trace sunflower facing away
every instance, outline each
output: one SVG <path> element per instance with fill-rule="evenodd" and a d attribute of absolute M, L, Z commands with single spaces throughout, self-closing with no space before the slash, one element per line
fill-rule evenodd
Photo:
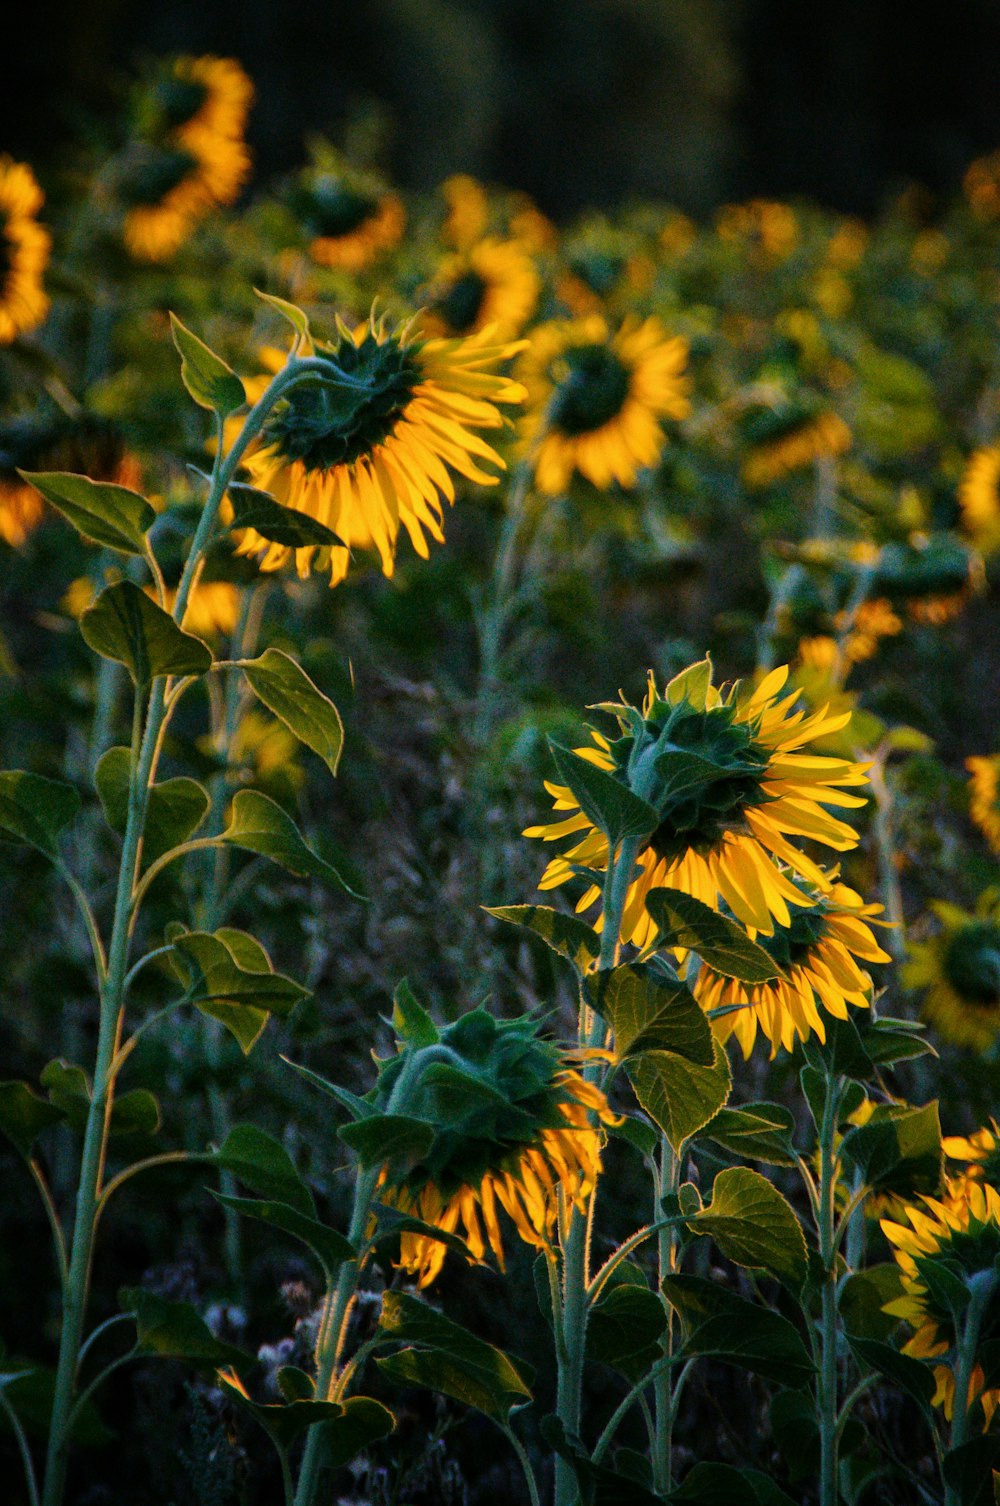
<path fill-rule="evenodd" d="M 901 975 L 904 986 L 924 991 L 923 1012 L 945 1039 L 979 1052 L 987 1050 L 1000 1034 L 1000 891 L 990 889 L 980 896 L 973 915 L 948 901 L 935 901 L 929 906 L 942 925 L 939 934 L 925 941 L 911 943 Z"/>
<path fill-rule="evenodd" d="M 504 422 L 497 405 L 522 402 L 524 388 L 495 370 L 521 347 L 515 343 L 496 342 L 487 331 L 465 339 L 420 339 L 412 324 L 391 330 L 374 319 L 351 332 L 342 325 L 336 345 L 316 345 L 314 353 L 337 364 L 330 381 L 307 382 L 293 389 L 272 414 L 244 464 L 252 484 L 331 528 L 343 544 L 294 548 L 265 541 L 252 530 L 245 531 L 238 552 L 262 556 L 259 568 L 274 571 L 293 559 L 300 577 L 313 567 L 330 572 L 332 586 L 346 577 L 351 549 L 377 549 L 385 576 L 392 575 L 400 527 L 406 530 L 418 555 L 429 556 L 425 532 L 442 543 L 442 497 L 455 501 L 452 471 L 479 485 L 495 485 L 498 478 L 482 466 L 504 470 L 503 458 L 475 431 L 499 429 Z M 266 383 L 249 386 L 252 401 Z"/>
<path fill-rule="evenodd" d="M 751 986 L 721 975 L 703 963 L 692 988 L 705 1012 L 741 1006 L 712 1020 L 717 1037 L 724 1041 L 734 1034 L 746 1059 L 750 1056 L 759 1029 L 772 1044 L 772 1059 L 780 1046 L 789 1051 L 814 1030 L 821 1042 L 826 1038 L 823 1011 L 841 1020 L 848 1017 L 848 1005 L 868 1007 L 872 983 L 857 962 L 884 963 L 892 959 L 879 945 L 869 925 L 883 913 L 881 904 L 865 905 L 858 893 L 832 878 L 828 888 L 807 895 L 811 908 L 793 911 L 788 926 L 777 925 L 770 936 L 757 937 L 752 927 L 750 933 L 785 970 L 785 976 Z"/>
<path fill-rule="evenodd" d="M 532 332 L 530 346 L 518 362 L 516 373 L 528 389 L 528 404 L 521 429 L 521 450 L 532 458 L 538 490 L 550 496 L 567 491 L 575 471 L 602 490 L 613 486 L 634 487 L 640 470 L 657 465 L 666 443 L 663 419 L 683 420 L 690 413 L 689 380 L 685 373 L 689 344 L 681 337 L 670 337 L 655 318 L 626 322 L 613 337 L 603 317 L 595 315 L 575 321 L 543 324 Z"/>
<path fill-rule="evenodd" d="M 970 456 L 961 479 L 958 496 L 961 513 L 961 529 L 984 555 L 989 555 L 1000 547 L 1000 445 L 992 445 L 976 451 Z"/>
<path fill-rule="evenodd" d="M 983 834 L 994 852 L 1000 855 L 1000 754 L 989 756 L 971 756 L 965 762 L 970 775 L 969 786 L 969 806 L 971 819 Z"/>
<path fill-rule="evenodd" d="M 766 487 L 790 472 L 825 458 L 833 458 L 847 451 L 852 441 L 850 429 L 838 415 L 829 409 L 793 405 L 786 408 L 759 410 L 750 416 L 745 425 L 745 438 L 750 446 L 742 467 L 744 483 L 753 488 Z"/>
<path fill-rule="evenodd" d="M 651 676 L 642 713 L 646 728 L 664 751 L 654 761 L 662 784 L 659 793 L 643 791 L 660 812 L 661 822 L 638 857 L 638 874 L 630 886 L 622 920 L 621 938 L 643 948 L 655 937 L 655 927 L 644 907 L 648 892 L 659 885 L 679 889 L 716 908 L 721 897 L 739 920 L 767 937 L 792 923 L 790 907 L 807 908 L 812 902 L 795 881 L 800 878 L 824 891 L 830 886 L 826 874 L 788 839 L 806 838 L 842 852 L 857 846 L 858 833 L 825 807 L 857 808 L 867 803 L 847 789 L 866 784 L 866 765 L 803 751 L 810 743 L 846 725 L 851 715 L 795 710 L 799 692 L 782 695 L 788 666 L 771 671 L 755 690 L 738 682 L 724 692 L 712 685 L 708 660 L 676 677 L 660 694 Z M 588 821 L 568 787 L 546 782 L 560 817 L 550 824 L 529 827 L 524 835 L 550 841 L 573 836 L 573 846 L 549 863 L 538 887 L 550 891 L 573 877 L 575 867 L 603 872 L 607 862 L 607 839 Z M 602 733 L 592 732 L 593 746 L 575 751 L 598 767 L 623 777 L 633 738 L 625 734 L 612 743 Z M 671 755 L 693 755 L 701 770 L 699 783 L 671 785 Z M 577 912 L 587 910 L 601 898 L 597 880 L 579 897 Z M 631 730 L 627 715 L 620 716 L 623 735 Z"/>
<path fill-rule="evenodd" d="M 234 202 L 250 171 L 250 156 L 242 136 L 254 91 L 250 80 L 234 60 L 207 56 L 198 58 L 180 57 L 141 97 L 137 113 L 137 135 L 124 156 L 118 187 L 126 212 L 123 235 L 128 250 L 136 259 L 157 262 L 169 259 L 187 239 L 195 224 L 214 208 Z"/>
<path fill-rule="evenodd" d="M 521 242 L 487 239 L 444 260 L 422 296 L 426 306 L 421 315 L 421 327 L 425 334 L 442 337 L 472 334 L 489 328 L 496 338 L 509 339 L 520 334 L 533 314 L 540 293 L 541 281 L 533 260 Z"/>
<path fill-rule="evenodd" d="M 43 286 L 43 275 L 48 262 L 51 242 L 48 232 L 37 223 L 36 217 L 44 197 L 29 166 L 0 155 L 0 345 L 10 344 L 21 334 L 36 328 L 45 318 L 50 303 Z"/>
<path fill-rule="evenodd" d="M 955 1397 L 955 1315 L 938 1294 L 942 1284 L 934 1280 L 933 1265 L 945 1262 L 953 1280 L 989 1276 L 1000 1261 L 1000 1192 L 981 1181 L 950 1182 L 946 1201 L 923 1197 L 920 1205 L 908 1205 L 905 1210 L 909 1226 L 886 1219 L 880 1221 L 901 1270 L 905 1295 L 885 1305 L 884 1311 L 909 1323 L 916 1332 L 903 1347 L 903 1353 L 918 1359 L 945 1359 L 933 1369 L 938 1386 L 932 1404 L 943 1406 L 946 1418 L 952 1419 Z M 1000 1401 L 1000 1388 L 984 1388 L 985 1374 L 978 1363 L 972 1370 L 969 1401 L 979 1401 L 987 1428 Z M 980 1330 L 980 1344 L 994 1343 L 1000 1336 L 1000 1282 L 995 1283 Z"/>
<path fill-rule="evenodd" d="M 419 1165 L 397 1172 L 386 1166 L 381 1178 L 383 1202 L 464 1240 L 471 1260 L 482 1260 L 488 1247 L 504 1269 L 504 1249 L 499 1213 L 506 1213 L 522 1241 L 539 1250 L 549 1245 L 562 1205 L 583 1207 L 601 1171 L 602 1124 L 618 1123 L 602 1092 L 577 1071 L 580 1053 L 568 1054 L 537 1035 L 537 1022 L 526 1018 L 499 1021 L 478 1008 L 442 1032 L 437 1046 L 426 1048 L 427 1063 L 406 1100 L 406 1113 L 434 1126 L 434 1138 Z M 423 1288 L 437 1278 L 447 1247 L 426 1234 L 403 1232 L 400 1264 Z M 383 1100 L 405 1066 L 410 1046 L 381 1066 L 379 1096 Z"/>

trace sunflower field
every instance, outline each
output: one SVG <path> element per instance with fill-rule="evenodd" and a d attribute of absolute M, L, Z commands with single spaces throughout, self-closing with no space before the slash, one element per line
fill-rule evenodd
<path fill-rule="evenodd" d="M 253 179 L 246 131 L 255 85 L 233 58 L 171 55 L 137 68 L 115 129 L 93 135 L 52 175 L 0 158 L 0 1040 L 0 1497 L 16 1506 L 995 1506 L 1000 1485 L 1000 153 L 969 165 L 962 194 L 933 216 L 912 191 L 866 222 L 803 203 L 751 199 L 700 223 L 655 201 L 555 226 L 525 194 L 457 173 L 426 194 L 396 189 L 371 156 L 312 139 L 303 166 L 270 182 Z"/>

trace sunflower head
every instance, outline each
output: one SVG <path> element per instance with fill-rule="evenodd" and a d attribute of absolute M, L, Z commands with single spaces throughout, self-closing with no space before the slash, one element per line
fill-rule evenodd
<path fill-rule="evenodd" d="M 975 451 L 968 460 L 960 482 L 958 495 L 962 531 L 984 555 L 990 555 L 1000 549 L 1000 445 L 994 444 Z"/>
<path fill-rule="evenodd" d="M 1000 1192 L 982 1181 L 950 1182 L 945 1200 L 927 1198 L 905 1208 L 906 1224 L 885 1219 L 881 1223 L 902 1275 L 904 1295 L 885 1305 L 885 1311 L 908 1322 L 916 1330 L 902 1351 L 916 1358 L 943 1360 L 935 1369 L 937 1392 L 933 1399 L 950 1419 L 954 1407 L 956 1346 L 966 1311 L 975 1294 L 984 1307 L 979 1332 L 980 1346 L 993 1345 L 1000 1339 Z M 1000 1390 L 986 1386 L 982 1367 L 974 1366 L 970 1399 L 979 1402 L 987 1427 L 1000 1400 Z"/>
<path fill-rule="evenodd" d="M 356 274 L 362 272 L 400 243 L 407 217 L 402 201 L 375 177 L 348 166 L 329 147 L 316 146 L 317 162 L 301 173 L 288 194 L 289 206 L 308 238 L 311 258 L 320 265 Z"/>
<path fill-rule="evenodd" d="M 48 232 L 38 224 L 36 217 L 43 203 L 43 196 L 31 168 L 4 155 L 0 157 L 0 345 L 9 344 L 41 323 L 48 312 L 49 300 L 44 290 L 43 277 L 48 262 L 51 243 Z"/>
<path fill-rule="evenodd" d="M 748 486 L 756 488 L 767 486 L 789 473 L 820 459 L 836 457 L 849 449 L 852 441 L 850 430 L 839 416 L 819 401 L 803 397 L 749 410 L 742 421 L 742 436 L 747 448 L 743 466 L 743 477 Z"/>
<path fill-rule="evenodd" d="M 873 589 L 905 607 L 913 619 L 935 625 L 945 622 L 960 612 L 974 590 L 981 586 L 982 563 L 966 543 L 950 534 L 925 535 L 918 532 L 905 542 L 893 541 L 881 548 L 874 574 Z"/>
<path fill-rule="evenodd" d="M 816 757 L 801 751 L 807 744 L 844 726 L 850 713 L 832 717 L 823 709 L 809 714 L 797 708 L 798 692 L 782 695 L 788 667 L 772 672 L 756 688 L 737 683 L 722 691 L 713 684 L 711 662 L 706 659 L 684 671 L 660 691 L 651 675 L 642 708 L 623 703 L 600 708 L 616 715 L 620 735 L 612 740 L 595 731 L 592 746 L 577 753 L 623 782 L 655 810 L 659 821 L 643 847 L 625 911 L 622 937 L 644 946 L 653 932 L 643 903 L 650 888 L 660 885 L 682 889 L 714 907 L 722 898 L 739 920 L 767 935 L 792 922 L 789 906 L 808 907 L 812 902 L 788 874 L 796 875 L 825 890 L 830 879 L 788 839 L 807 837 L 841 851 L 856 846 L 857 833 L 824 807 L 863 805 L 863 800 L 841 788 L 865 783 L 865 766 L 844 759 Z M 548 865 L 540 887 L 555 888 L 581 868 L 605 869 L 608 839 L 588 820 L 571 788 L 548 784 L 562 818 L 524 833 L 550 840 L 573 834 L 575 845 Z M 601 893 L 596 884 L 588 887 L 577 908 L 588 909 Z"/>
<path fill-rule="evenodd" d="M 987 1050 L 1000 1035 L 1000 891 L 989 890 L 979 897 L 975 912 L 971 915 L 950 902 L 938 901 L 931 906 L 941 925 L 937 935 L 927 940 L 912 943 L 901 975 L 906 986 L 924 991 L 923 1012 L 946 1039 L 975 1050 Z"/>
<path fill-rule="evenodd" d="M 541 282 L 533 258 L 521 241 L 486 239 L 446 258 L 440 265 L 422 297 L 426 305 L 420 321 L 426 334 L 453 337 L 490 329 L 501 338 L 512 338 L 523 330 L 533 313 L 539 297 Z"/>
<path fill-rule="evenodd" d="M 995 1119 L 991 1119 L 989 1126 L 978 1129 L 967 1137 L 957 1136 L 944 1137 L 942 1147 L 945 1155 L 948 1159 L 964 1163 L 961 1180 L 984 1181 L 994 1188 L 1000 1190 L 1000 1126 Z"/>
<path fill-rule="evenodd" d="M 1000 755 L 995 754 L 991 756 L 972 756 L 965 761 L 969 774 L 969 806 L 971 819 L 984 835 L 993 851 L 1000 855 Z"/>
<path fill-rule="evenodd" d="M 506 1211 L 521 1238 L 537 1248 L 547 1243 L 558 1217 L 560 1197 L 580 1206 L 592 1190 L 600 1170 L 601 1122 L 616 1122 L 602 1093 L 584 1078 L 561 1049 L 540 1037 L 536 1019 L 499 1020 L 478 1008 L 443 1030 L 434 1030 L 425 1014 L 417 1036 L 400 1040 L 397 1054 L 381 1064 L 374 1102 L 380 1110 L 403 1111 L 433 1131 L 418 1164 L 387 1165 L 382 1172 L 383 1200 L 449 1233 L 461 1229 L 472 1258 L 481 1259 L 488 1243 L 502 1265 L 504 1252 L 497 1211 Z M 445 1247 L 426 1234 L 403 1232 L 400 1263 L 426 1286 L 441 1269 Z"/>

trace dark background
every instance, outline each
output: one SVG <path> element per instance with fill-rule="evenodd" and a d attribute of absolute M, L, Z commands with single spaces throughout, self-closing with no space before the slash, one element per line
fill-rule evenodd
<path fill-rule="evenodd" d="M 1000 7 L 995 0 L 967 0 L 945 7 L 879 0 L 621 0 L 307 0 L 42 0 L 18 7 L 5 30 L 4 88 L 0 95 L 0 146 L 44 170 L 60 162 L 65 148 L 115 112 L 115 94 L 142 53 L 213 52 L 237 56 L 255 79 L 259 96 L 251 131 L 260 177 L 301 162 L 303 133 L 319 130 L 341 144 L 350 120 L 381 143 L 381 162 L 404 187 L 427 187 L 461 169 L 531 192 L 549 213 L 561 219 L 586 206 L 612 207 L 633 195 L 667 199 L 696 214 L 741 196 L 809 196 L 832 208 L 868 214 L 895 190 L 916 180 L 943 197 L 954 191 L 970 158 L 1000 146 Z"/>

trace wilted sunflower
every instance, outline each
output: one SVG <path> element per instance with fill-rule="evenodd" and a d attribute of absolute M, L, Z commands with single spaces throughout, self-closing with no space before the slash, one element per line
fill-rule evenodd
<path fill-rule="evenodd" d="M 43 196 L 30 167 L 0 155 L 0 345 L 10 344 L 21 334 L 34 329 L 44 320 L 49 308 L 49 300 L 43 287 L 43 275 L 48 262 L 51 242 L 48 232 L 37 223 L 36 216 L 43 203 Z"/>
<path fill-rule="evenodd" d="M 470 1259 L 482 1260 L 488 1246 L 504 1269 L 504 1252 L 499 1213 L 506 1212 L 521 1239 L 536 1249 L 548 1246 L 562 1206 L 583 1207 L 601 1171 L 602 1123 L 618 1123 L 603 1093 L 577 1071 L 581 1053 L 568 1053 L 538 1036 L 538 1022 L 527 1018 L 500 1021 L 478 1008 L 441 1032 L 435 1045 L 422 1047 L 425 1062 L 405 1097 L 405 1113 L 434 1127 L 433 1141 L 417 1165 L 383 1169 L 381 1200 L 447 1233 L 458 1233 L 468 1247 Z M 447 1248 L 428 1234 L 402 1232 L 400 1265 L 424 1287 L 433 1282 L 442 1266 Z M 383 1105 L 418 1048 L 412 1042 L 381 1066 L 376 1100 Z"/>
<path fill-rule="evenodd" d="M 124 155 L 118 178 L 118 190 L 125 207 L 124 238 L 127 249 L 137 259 L 156 262 L 168 259 L 181 247 L 196 223 L 214 208 L 234 202 L 250 170 L 250 156 L 242 136 L 254 91 L 251 82 L 235 60 L 208 56 L 197 58 L 180 57 L 140 95 L 136 115 L 137 134 Z"/>
<path fill-rule="evenodd" d="M 626 322 L 613 337 L 603 317 L 595 315 L 574 322 L 543 324 L 532 332 L 530 344 L 515 370 L 527 389 L 530 401 L 521 426 L 521 450 L 532 458 L 538 490 L 552 496 L 566 491 L 576 471 L 600 489 L 634 486 L 640 470 L 657 465 L 666 443 L 663 419 L 683 419 L 690 413 L 689 380 L 685 373 L 689 345 L 682 337 L 670 337 L 655 318 Z"/>
<path fill-rule="evenodd" d="M 260 569 L 275 571 L 293 558 L 299 575 L 305 578 L 312 566 L 330 572 L 332 586 L 346 577 L 351 548 L 377 549 L 384 574 L 392 575 L 400 527 L 405 528 L 418 555 L 429 556 L 425 533 L 443 543 L 441 497 L 454 502 L 452 471 L 480 485 L 495 485 L 498 478 L 482 468 L 483 464 L 504 470 L 504 459 L 474 431 L 500 428 L 504 423 L 497 405 L 522 402 L 525 389 L 495 370 L 521 347 L 516 343 L 497 342 L 486 332 L 463 339 L 421 339 L 411 324 L 392 329 L 374 319 L 352 331 L 341 325 L 338 343 L 309 349 L 336 364 L 329 380 L 314 380 L 292 389 L 273 412 L 245 463 L 251 484 L 273 494 L 281 503 L 315 518 L 334 532 L 343 544 L 297 548 L 267 542 L 252 530 L 245 531 L 238 552 L 262 556 Z M 266 383 L 249 384 L 252 399 Z"/>
<path fill-rule="evenodd" d="M 923 1196 L 920 1205 L 908 1205 L 905 1210 L 909 1226 L 886 1219 L 880 1221 L 901 1271 L 905 1295 L 885 1305 L 884 1311 L 909 1323 L 916 1331 L 901 1352 L 917 1359 L 937 1359 L 947 1356 L 947 1362 L 934 1367 L 937 1389 L 932 1404 L 943 1406 L 946 1418 L 952 1419 L 955 1397 L 955 1347 L 957 1342 L 955 1313 L 940 1297 L 941 1281 L 935 1278 L 934 1265 L 943 1264 L 950 1275 L 949 1290 L 977 1276 L 988 1279 L 1000 1261 L 1000 1192 L 982 1181 L 950 1182 L 945 1201 Z M 968 1403 L 979 1402 L 987 1428 L 1000 1401 L 1000 1387 L 984 1389 L 985 1377 L 982 1366 L 976 1363 L 972 1371 Z M 983 1316 L 979 1334 L 981 1346 L 1000 1339 L 1000 1284 L 995 1285 Z"/>
<path fill-rule="evenodd" d="M 855 847 L 859 835 L 825 807 L 857 808 L 866 802 L 843 788 L 866 784 L 866 765 L 802 751 L 810 743 L 846 725 L 851 715 L 795 710 L 799 692 L 780 695 L 788 675 L 787 666 L 773 670 L 755 689 L 737 682 L 724 693 L 711 684 L 711 665 L 706 660 L 677 676 L 660 694 L 651 675 L 641 717 L 650 746 L 644 757 L 660 784 L 638 791 L 658 809 L 662 821 L 638 857 L 639 874 L 630 885 L 621 928 L 621 937 L 642 948 L 655 937 L 655 927 L 644 907 L 650 889 L 661 886 L 679 889 L 716 908 L 720 896 L 739 920 L 766 936 L 792 924 L 789 906 L 806 908 L 813 902 L 794 881 L 796 876 L 824 891 L 829 885 L 825 873 L 788 840 L 806 838 L 842 852 Z M 584 834 L 569 850 L 548 864 L 538 887 L 550 891 L 573 877 L 575 868 L 605 870 L 608 840 L 589 820 L 568 787 L 545 782 L 561 819 L 526 829 L 525 835 L 549 841 Z M 593 746 L 575 750 L 582 757 L 622 779 L 633 745 L 635 708 L 622 708 L 620 737 L 613 742 L 593 731 Z M 676 753 L 689 769 L 692 755 L 698 761 L 699 777 L 671 789 L 671 758 Z M 575 908 L 586 911 L 601 898 L 597 882 L 587 887 Z"/>
<path fill-rule="evenodd" d="M 959 487 L 959 497 L 962 530 L 983 554 L 990 554 L 1000 547 L 1000 445 L 992 445 L 975 451 L 967 462 Z"/>
<path fill-rule="evenodd" d="M 746 485 L 756 488 L 766 487 L 790 472 L 825 458 L 833 458 L 847 451 L 852 443 L 851 432 L 845 422 L 832 410 L 814 405 L 798 403 L 760 409 L 751 414 L 744 423 L 744 438 L 749 447 L 741 469 Z"/>
<path fill-rule="evenodd" d="M 968 1180 L 985 1182 L 1000 1190 L 1000 1126 L 995 1119 L 991 1119 L 989 1127 L 980 1128 L 967 1137 L 951 1136 L 942 1138 L 942 1148 L 947 1159 L 965 1163 L 960 1178 L 963 1182 Z"/>
<path fill-rule="evenodd" d="M 969 805 L 971 819 L 984 835 L 993 851 L 1000 855 L 1000 754 L 989 756 L 972 756 L 965 761 L 970 774 L 969 787 Z"/>
<path fill-rule="evenodd" d="M 930 907 L 941 923 L 941 932 L 929 940 L 910 944 L 908 960 L 900 973 L 905 986 L 924 991 L 923 1012 L 946 1039 L 977 1051 L 986 1051 L 1000 1034 L 1000 891 L 988 890 L 978 899 L 974 915 L 945 900 L 932 902 Z"/>
<path fill-rule="evenodd" d="M 789 1051 L 814 1030 L 821 1042 L 826 1038 L 823 1011 L 839 1019 L 848 1018 L 848 1005 L 868 1007 L 872 983 L 856 959 L 869 963 L 891 962 L 891 956 L 879 946 L 867 922 L 876 921 L 884 909 L 880 904 L 866 904 L 854 890 L 832 879 L 827 889 L 806 893 L 810 908 L 794 910 L 787 925 L 777 925 L 771 935 L 758 937 L 752 926 L 749 932 L 784 970 L 786 975 L 761 984 L 746 984 L 724 976 L 702 963 L 692 988 L 705 1012 L 741 1006 L 712 1020 L 713 1031 L 723 1042 L 734 1034 L 748 1059 L 755 1043 L 758 1027 L 771 1043 L 772 1060 L 780 1046 Z"/>
<path fill-rule="evenodd" d="M 466 335 L 489 329 L 496 339 L 509 339 L 521 333 L 533 313 L 539 297 L 541 281 L 532 258 L 520 241 L 483 240 L 443 261 L 422 296 L 425 307 L 419 319 L 424 334 L 441 337 Z"/>

